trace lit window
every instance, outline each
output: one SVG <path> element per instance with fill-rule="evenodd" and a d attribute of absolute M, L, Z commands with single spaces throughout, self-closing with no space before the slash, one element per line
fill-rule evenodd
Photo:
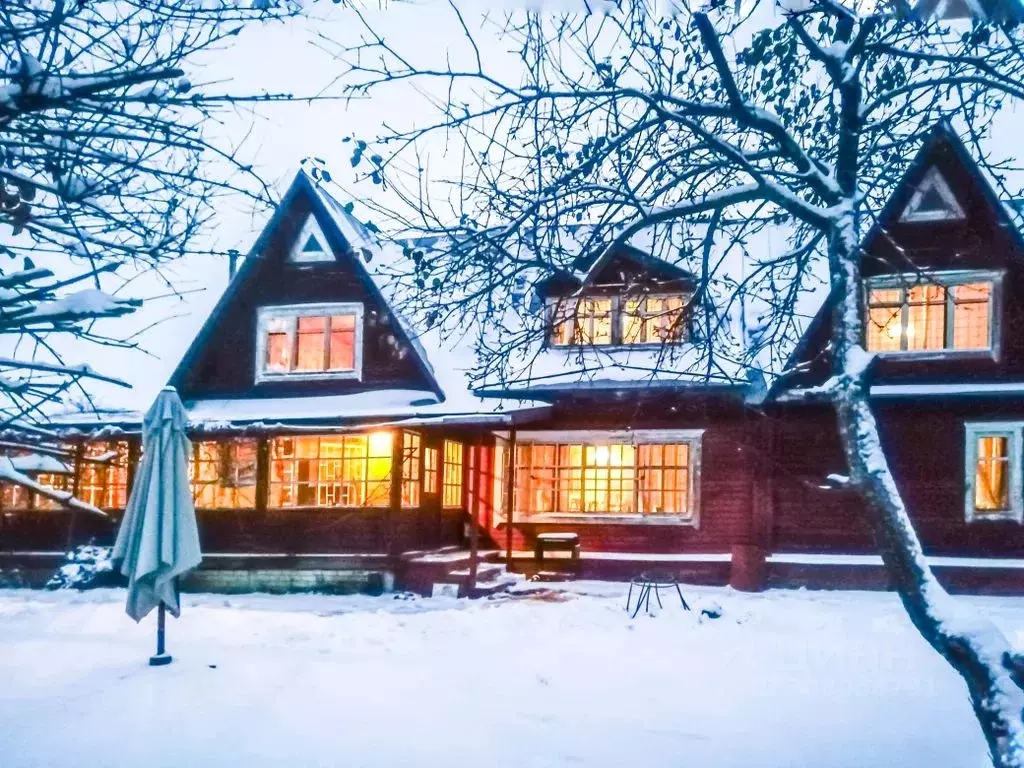
<path fill-rule="evenodd" d="M 360 375 L 361 353 L 362 304 L 337 304 L 333 305 L 305 305 L 282 307 L 265 307 L 260 309 L 258 321 L 258 354 L 256 378 L 258 382 L 280 377 L 297 378 L 356 378 Z"/>
<path fill-rule="evenodd" d="M 403 435 L 402 475 L 402 496 L 401 501 L 403 507 L 417 507 L 420 503 L 420 466 L 421 440 L 418 434 L 406 431 Z"/>
<path fill-rule="evenodd" d="M 270 446 L 270 469 L 268 506 L 272 508 L 303 507 L 389 507 L 392 452 L 392 433 L 382 431 L 365 434 L 350 434 L 331 436 L 279 437 L 272 440 Z"/>
<path fill-rule="evenodd" d="M 1024 423 L 967 423 L 966 430 L 967 441 L 966 494 L 965 501 L 967 522 L 990 520 L 1010 520 L 1021 522 L 1024 517 L 1024 489 L 1022 485 L 1022 435 L 1024 431 Z"/>
<path fill-rule="evenodd" d="M 577 299 L 560 299 L 552 301 L 549 307 L 551 322 L 551 343 L 558 346 L 659 344 L 683 341 L 686 337 L 685 313 L 688 297 L 682 294 L 667 294 L 633 297 L 585 297 Z"/>
<path fill-rule="evenodd" d="M 695 508 L 693 496 L 694 479 L 696 475 L 698 437 L 674 439 L 670 442 L 620 442 L 612 439 L 589 442 L 586 433 L 579 433 L 575 440 L 545 442 L 538 432 L 538 439 L 519 442 L 516 451 L 516 511 L 525 514 L 559 514 L 693 517 Z"/>
<path fill-rule="evenodd" d="M 223 441 L 198 441 L 193 443 L 193 454 L 190 466 L 194 505 L 201 509 L 251 509 L 255 507 L 257 449 L 257 441 L 252 439 L 234 439 Z"/>
<path fill-rule="evenodd" d="M 70 474 L 40 473 L 35 478 L 36 482 L 44 486 L 60 492 L 69 493 L 73 490 L 73 479 Z M 62 504 L 55 500 L 47 498 L 36 493 L 32 493 L 32 505 L 35 509 L 46 510 L 56 510 L 65 508 Z"/>
<path fill-rule="evenodd" d="M 99 508 L 110 509 L 125 509 L 127 501 L 128 454 L 128 444 L 125 440 L 115 442 L 95 442 L 86 444 L 83 448 L 83 460 L 79 467 L 78 499 Z"/>
<path fill-rule="evenodd" d="M 439 452 L 437 448 L 433 447 L 428 447 L 424 449 L 424 493 L 432 495 L 438 495 L 438 484 L 439 476 L 438 472 L 439 456 Z"/>
<path fill-rule="evenodd" d="M 461 507 L 463 503 L 463 444 L 455 441 L 445 440 L 443 445 L 444 451 L 442 505 L 447 508 Z"/>
<path fill-rule="evenodd" d="M 510 454 L 508 441 L 497 436 L 494 451 L 493 486 L 493 524 L 495 525 L 506 520 L 507 484 L 509 476 L 508 465 Z"/>
<path fill-rule="evenodd" d="M 939 274 L 931 276 L 932 282 L 913 282 L 913 276 L 901 276 L 870 279 L 867 284 L 866 347 L 870 352 L 912 352 L 990 350 L 993 346 L 994 278 L 985 279 L 977 275 L 951 276 Z"/>
<path fill-rule="evenodd" d="M 668 295 L 666 296 L 649 296 L 626 299 L 621 316 L 621 336 L 623 344 L 643 344 L 681 341 L 686 337 L 684 316 L 685 300 L 682 295 Z"/>

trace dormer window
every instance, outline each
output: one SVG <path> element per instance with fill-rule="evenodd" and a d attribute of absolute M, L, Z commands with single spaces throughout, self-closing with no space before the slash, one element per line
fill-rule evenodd
<path fill-rule="evenodd" d="M 996 304 L 999 273 L 987 272 L 938 272 L 926 275 L 908 274 L 869 278 L 866 282 L 867 306 L 866 329 L 866 347 L 869 351 L 883 353 L 916 353 L 989 351 L 996 348 Z"/>
<path fill-rule="evenodd" d="M 648 294 L 637 296 L 590 296 L 554 299 L 549 302 L 551 322 L 551 344 L 555 346 L 629 346 L 680 342 L 686 339 L 686 322 L 685 313 L 688 297 L 678 293 L 670 294 Z"/>
<path fill-rule="evenodd" d="M 256 377 L 257 383 L 281 379 L 316 379 L 359 378 L 361 374 L 362 325 L 363 307 L 357 303 L 263 307 L 258 314 L 258 351 Z"/>

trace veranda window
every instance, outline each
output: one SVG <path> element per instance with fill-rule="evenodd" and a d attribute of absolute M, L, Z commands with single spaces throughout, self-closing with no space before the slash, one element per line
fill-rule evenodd
<path fill-rule="evenodd" d="M 443 446 L 444 454 L 442 498 L 442 505 L 447 508 L 455 508 L 463 506 L 463 443 L 445 439 Z"/>
<path fill-rule="evenodd" d="M 420 495 L 421 491 L 420 478 L 420 467 L 421 439 L 418 434 L 410 432 L 403 432 L 403 439 L 401 502 L 403 507 L 416 507 L 420 505 Z"/>
<path fill-rule="evenodd" d="M 424 449 L 424 485 L 423 490 L 425 494 L 437 495 L 439 491 L 438 485 L 439 477 L 439 450 L 435 447 L 428 447 Z"/>
<path fill-rule="evenodd" d="M 258 342 L 257 381 L 264 381 L 280 377 L 297 378 L 355 378 L 360 375 L 361 359 L 362 304 L 334 304 L 330 305 L 301 305 L 285 307 L 266 307 L 260 309 L 258 323 Z"/>
<path fill-rule="evenodd" d="M 194 505 L 201 509 L 255 509 L 256 492 L 257 441 L 253 439 L 232 439 L 219 441 L 194 441 L 190 468 Z"/>
<path fill-rule="evenodd" d="M 128 441 L 115 441 L 113 442 L 94 442 L 86 444 L 83 448 L 84 459 L 80 465 L 79 471 L 78 498 L 87 503 L 100 508 L 109 509 L 122 509 L 126 507 L 127 499 L 128 469 Z"/>
<path fill-rule="evenodd" d="M 967 521 L 998 520 L 1014 520 L 1020 522 L 1024 517 L 1024 484 L 1022 480 L 1022 446 L 1024 442 L 1024 424 L 1000 422 L 968 424 L 966 430 L 967 436 L 966 497 L 965 499 Z"/>
<path fill-rule="evenodd" d="M 573 515 L 665 516 L 690 519 L 695 517 L 695 482 L 699 460 L 699 435 L 663 434 L 639 431 L 626 436 L 579 433 L 562 434 L 557 440 L 545 439 L 543 432 L 521 439 L 516 449 L 516 512 L 525 515 L 562 514 Z"/>
<path fill-rule="evenodd" d="M 989 273 L 935 273 L 928 283 L 909 275 L 869 279 L 867 284 L 866 346 L 869 351 L 882 352 L 969 351 L 991 349 L 994 344 L 994 301 L 996 276 Z"/>
<path fill-rule="evenodd" d="M 388 432 L 375 432 L 367 434 L 349 434 L 333 436 L 274 437 L 270 446 L 270 472 L 268 505 L 273 508 L 304 507 L 383 507 L 389 505 L 392 452 L 392 434 Z"/>

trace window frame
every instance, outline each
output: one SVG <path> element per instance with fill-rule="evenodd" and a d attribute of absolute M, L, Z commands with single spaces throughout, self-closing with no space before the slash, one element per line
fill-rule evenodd
<path fill-rule="evenodd" d="M 293 264 L 306 265 L 312 264 L 335 263 L 336 259 L 326 238 L 313 213 L 310 212 L 288 253 L 288 261 Z M 311 235 L 317 240 L 323 249 L 321 252 L 305 252 L 301 250 Z"/>
<path fill-rule="evenodd" d="M 442 442 L 441 447 L 440 496 L 442 509 L 464 509 L 466 505 L 466 493 L 465 476 L 467 456 L 465 443 L 460 440 L 446 438 Z M 448 489 L 458 488 L 459 500 L 457 504 L 449 503 L 448 497 Z M 458 447 L 458 462 L 450 460 L 448 446 Z M 458 468 L 457 472 L 448 472 L 450 468 Z"/>
<path fill-rule="evenodd" d="M 863 281 L 862 309 L 864 322 L 863 345 L 870 353 L 889 358 L 931 359 L 951 357 L 962 358 L 977 357 L 998 359 L 1001 349 L 1002 283 L 1006 270 L 945 270 L 931 272 L 901 273 L 866 276 Z M 945 310 L 944 346 L 940 349 L 912 349 L 868 350 L 868 335 L 871 305 L 871 291 L 876 290 L 901 290 L 903 294 L 900 306 L 900 344 L 905 343 L 909 302 L 906 296 L 907 289 L 928 284 L 941 286 L 946 289 Z M 992 287 L 989 300 L 989 346 L 985 347 L 959 349 L 945 346 L 952 341 L 955 325 L 954 321 L 955 299 L 950 299 L 948 288 L 979 282 L 989 282 Z"/>
<path fill-rule="evenodd" d="M 221 437 L 208 439 L 194 439 L 190 441 L 192 446 L 189 464 L 190 486 L 194 506 L 198 510 L 218 512 L 235 511 L 254 512 L 258 507 L 259 469 L 259 440 L 254 437 Z M 223 489 L 234 491 L 232 495 L 236 498 L 244 493 L 243 489 L 251 489 L 252 503 L 247 505 L 232 504 L 228 505 L 216 505 L 200 504 L 206 488 L 212 488 L 214 497 L 218 496 L 218 490 Z M 233 478 L 228 474 L 224 474 L 224 470 L 238 478 L 240 468 L 245 465 L 239 460 L 239 449 L 245 443 L 252 451 L 252 483 L 230 482 Z M 216 476 L 211 480 L 199 478 L 203 465 L 216 467 Z M 203 445 L 216 447 L 217 457 L 213 460 L 202 457 Z"/>
<path fill-rule="evenodd" d="M 578 349 L 591 347 L 603 349 L 651 349 L 686 343 L 690 340 L 691 330 L 689 326 L 688 311 L 693 298 L 693 292 L 660 290 L 651 292 L 623 293 L 584 293 L 576 296 L 549 297 L 546 302 L 547 330 L 545 337 L 546 346 L 557 349 Z M 682 325 L 679 338 L 660 342 L 639 342 L 631 343 L 624 341 L 624 321 L 628 316 L 625 306 L 631 301 L 640 301 L 646 309 L 647 298 L 665 299 L 677 297 L 681 298 Z M 570 340 L 566 343 L 557 340 L 556 329 L 559 325 L 559 318 L 564 317 L 563 323 L 571 319 L 575 325 L 579 303 L 585 300 L 610 300 L 610 341 L 606 343 Z"/>
<path fill-rule="evenodd" d="M 652 444 L 657 445 L 686 443 L 688 447 L 688 475 L 687 514 L 632 513 L 624 514 L 561 511 L 531 514 L 522 510 L 518 496 L 518 459 L 513 455 L 514 469 L 511 480 L 516 486 L 512 513 L 513 519 L 535 523 L 573 523 L 594 524 L 625 523 L 639 525 L 668 525 L 700 528 L 701 488 L 703 429 L 641 429 L 637 430 L 536 430 L 517 432 L 515 451 L 523 444 L 579 444 L 586 445 L 629 444 L 635 447 Z M 634 482 L 639 494 L 639 477 Z"/>
<path fill-rule="evenodd" d="M 965 518 L 967 524 L 997 522 L 1014 522 L 1024 525 L 1024 421 L 997 421 L 993 422 L 965 422 L 965 466 L 964 500 Z M 978 440 L 984 437 L 1004 437 L 1008 438 L 1009 468 L 1009 489 L 1010 509 L 991 513 L 979 513 L 975 505 L 976 481 L 976 473 L 978 457 Z"/>
<path fill-rule="evenodd" d="M 341 380 L 362 380 L 364 329 L 364 305 L 359 302 L 326 303 L 261 306 L 257 312 L 256 333 L 255 384 L 278 381 Z M 337 315 L 355 315 L 353 370 L 303 371 L 272 372 L 266 370 L 267 338 L 267 327 L 270 320 L 285 319 L 292 321 L 288 333 L 289 345 L 295 351 L 298 322 L 299 318 L 318 317 L 331 317 Z M 325 349 L 329 350 L 331 330 L 329 324 L 325 333 Z"/>

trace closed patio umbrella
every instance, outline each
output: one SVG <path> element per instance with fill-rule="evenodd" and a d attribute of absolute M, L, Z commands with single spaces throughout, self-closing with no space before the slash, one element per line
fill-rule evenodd
<path fill-rule="evenodd" d="M 154 608 L 158 608 L 157 654 L 149 659 L 152 666 L 170 663 L 172 657 L 165 653 L 164 640 L 165 608 L 178 618 L 180 611 L 177 579 L 201 563 L 201 554 L 188 470 L 189 442 L 185 434 L 187 418 L 183 404 L 174 388 L 164 387 L 143 420 L 143 453 L 113 551 L 114 565 L 128 580 L 127 614 L 138 622 Z"/>

